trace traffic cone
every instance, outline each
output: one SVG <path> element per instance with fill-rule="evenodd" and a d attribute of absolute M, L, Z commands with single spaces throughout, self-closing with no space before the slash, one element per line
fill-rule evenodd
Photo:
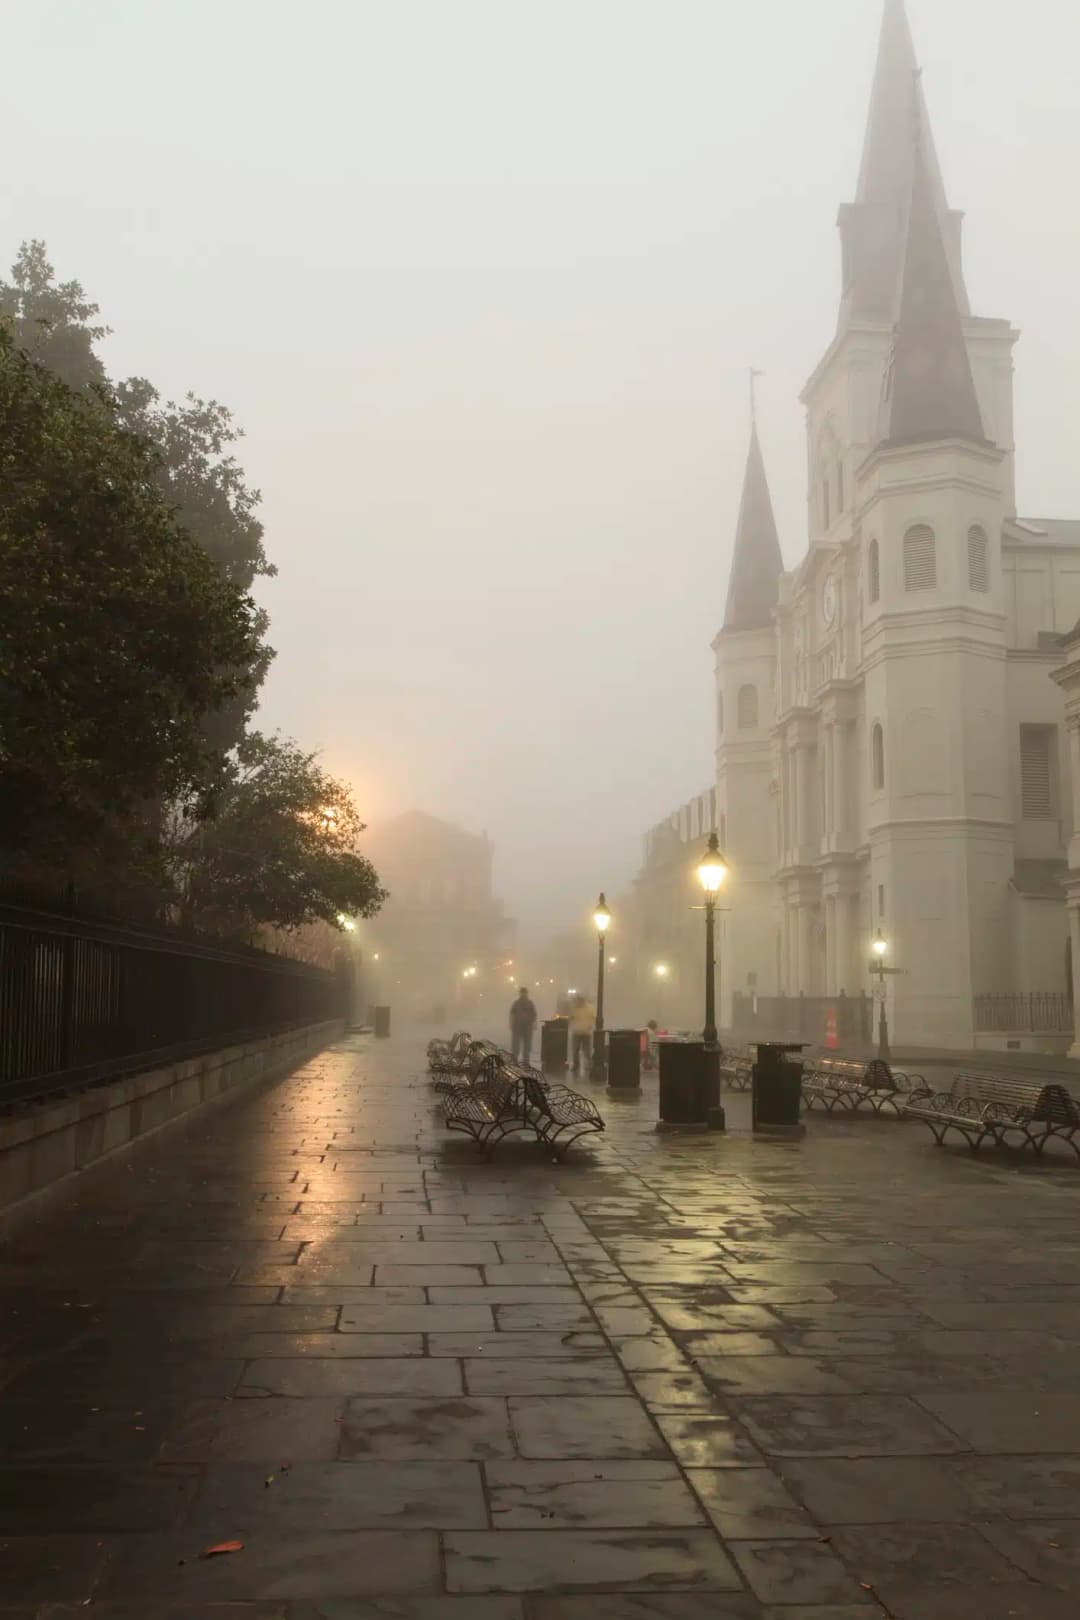
<path fill-rule="evenodd" d="M 838 1045 L 837 1017 L 835 1008 L 829 1007 L 827 1011 L 826 1023 L 825 1046 L 829 1049 L 836 1049 Z"/>

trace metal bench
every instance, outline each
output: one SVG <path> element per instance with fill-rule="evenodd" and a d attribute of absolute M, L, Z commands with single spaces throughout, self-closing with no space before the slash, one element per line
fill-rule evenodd
<path fill-rule="evenodd" d="M 432 1071 L 451 1066 L 463 1059 L 472 1039 L 468 1031 L 457 1031 L 449 1040 L 437 1038 L 430 1040 L 427 1047 L 428 1066 Z"/>
<path fill-rule="evenodd" d="M 501 1139 L 512 1132 L 530 1128 L 532 1123 L 526 1110 L 518 1082 L 500 1072 L 495 1076 L 449 1092 L 444 1098 L 443 1107 L 447 1129 L 469 1135 L 486 1153 L 490 1153 Z"/>
<path fill-rule="evenodd" d="M 727 1090 L 746 1091 L 751 1090 L 754 1058 L 746 1049 L 742 1051 L 727 1050 L 723 1053 L 719 1067 L 720 1082 Z"/>
<path fill-rule="evenodd" d="M 1056 1137 L 1068 1142 L 1080 1159 L 1080 1146 L 1074 1137 L 1080 1129 L 1080 1107 L 1065 1087 L 1037 1079 L 1025 1080 L 1013 1076 L 963 1072 L 956 1074 L 950 1090 L 925 1094 L 911 1101 L 906 1111 L 907 1116 L 928 1124 L 939 1146 L 951 1130 L 964 1137 L 973 1153 L 988 1139 L 998 1146 L 1031 1146 L 1041 1155 L 1048 1140 Z"/>
<path fill-rule="evenodd" d="M 538 1072 L 518 1066 L 517 1070 L 529 1123 L 539 1139 L 552 1148 L 554 1156 L 557 1160 L 581 1135 L 605 1130 L 604 1121 L 591 1099 L 563 1085 L 550 1083 Z"/>
<path fill-rule="evenodd" d="M 865 1104 L 878 1114 L 888 1107 L 897 1115 L 907 1112 L 913 1099 L 927 1094 L 923 1076 L 893 1069 L 881 1058 L 865 1061 L 828 1053 L 805 1060 L 802 1090 L 805 1107 L 809 1110 L 819 1105 L 831 1114 L 838 1109 L 851 1113 Z"/>
<path fill-rule="evenodd" d="M 468 1088 L 480 1081 L 496 1079 L 499 1073 L 503 1055 L 498 1047 L 485 1040 L 470 1041 L 463 1055 L 432 1070 L 432 1082 L 436 1091 L 446 1093 Z"/>

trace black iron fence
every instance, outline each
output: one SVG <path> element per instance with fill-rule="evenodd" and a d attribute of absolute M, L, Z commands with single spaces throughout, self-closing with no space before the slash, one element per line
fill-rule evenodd
<path fill-rule="evenodd" d="M 40 1097 L 195 1054 L 238 1040 L 249 1039 L 343 1015 L 345 989 L 339 976 L 307 964 L 255 950 L 219 947 L 186 935 L 138 929 L 0 904 L 0 1105 Z"/>
<path fill-rule="evenodd" d="M 1071 998 L 1064 992 L 1029 992 L 1025 993 L 989 993 L 976 995 L 974 999 L 974 1029 L 979 1032 L 1039 1033 L 1063 1033 L 1073 1030 L 1074 1013 Z"/>
<path fill-rule="evenodd" d="M 733 998 L 733 1023 L 735 1033 L 740 1037 L 797 1041 L 822 1044 L 835 1038 L 839 1046 L 869 1042 L 872 1038 L 873 999 L 865 994 L 829 997 L 770 997 L 736 993 Z"/>

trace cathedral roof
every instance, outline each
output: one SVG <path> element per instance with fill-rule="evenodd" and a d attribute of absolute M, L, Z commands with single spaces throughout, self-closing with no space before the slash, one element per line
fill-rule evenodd
<path fill-rule="evenodd" d="M 769 625 L 777 599 L 783 563 L 767 479 L 755 422 L 752 427 L 731 567 L 723 629 L 739 631 L 759 629 Z"/>
<path fill-rule="evenodd" d="M 840 315 L 841 327 L 851 318 L 888 321 L 893 317 L 895 291 L 903 250 L 904 220 L 913 180 L 917 129 L 926 165 L 930 195 L 940 221 L 957 306 L 964 315 L 969 309 L 960 260 L 959 216 L 949 213 L 943 180 L 932 137 L 912 38 L 903 0 L 886 1 L 855 203 L 841 212 L 845 251 L 845 286 Z"/>
<path fill-rule="evenodd" d="M 957 437 L 986 442 L 939 214 L 935 201 L 934 178 L 922 143 L 916 135 L 912 183 L 908 206 L 892 355 L 886 374 L 881 427 L 881 442 L 921 442 Z"/>

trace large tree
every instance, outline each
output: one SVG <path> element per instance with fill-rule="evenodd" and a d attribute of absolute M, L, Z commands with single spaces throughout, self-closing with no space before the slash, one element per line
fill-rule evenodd
<path fill-rule="evenodd" d="M 340 927 L 343 917 L 372 916 L 386 897 L 372 865 L 356 848 L 363 825 L 347 788 L 322 769 L 313 754 L 305 753 L 294 741 L 249 733 L 229 759 L 227 773 L 208 816 L 189 815 L 176 818 L 170 838 L 174 878 L 187 922 L 218 932 L 251 938 L 265 924 L 289 930 L 320 920 Z"/>
<path fill-rule="evenodd" d="M 160 454 L 152 445 L 119 425 L 114 408 L 94 392 L 78 393 L 25 353 L 0 323 L 0 848 L 72 874 L 153 853 L 152 832 L 140 843 L 146 804 L 203 797 L 223 767 L 206 742 L 205 722 L 240 690 L 259 651 L 259 616 L 250 599 L 175 520 L 162 496 Z"/>
<path fill-rule="evenodd" d="M 157 448 L 152 477 L 179 522 L 214 561 L 226 579 L 247 592 L 258 578 L 275 574 L 263 548 L 263 526 L 257 515 L 260 493 L 249 486 L 233 451 L 243 434 L 225 405 L 189 394 L 182 404 L 164 400 L 148 380 L 139 377 L 111 384 L 95 348 L 110 330 L 98 322 L 99 309 L 76 280 L 58 282 L 44 243 L 36 239 L 22 244 L 8 284 L 0 280 L 0 321 L 8 325 L 18 346 L 73 388 L 110 402 L 120 424 L 150 441 Z M 245 673 L 236 683 L 233 699 L 207 720 L 207 741 L 222 752 L 235 745 L 255 708 L 257 695 L 274 655 L 265 640 L 269 619 L 260 609 L 256 622 L 257 634 Z"/>

